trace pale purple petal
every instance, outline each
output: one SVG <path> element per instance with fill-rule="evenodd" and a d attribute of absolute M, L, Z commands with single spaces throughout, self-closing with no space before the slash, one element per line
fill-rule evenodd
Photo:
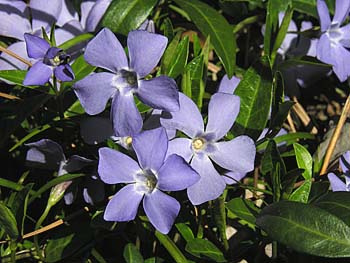
<path fill-rule="evenodd" d="M 60 45 L 69 40 L 79 35 L 84 33 L 83 29 L 79 21 L 73 20 L 72 20 L 68 22 L 61 27 L 56 29 L 55 32 L 55 36 L 56 44 L 59 45 Z"/>
<path fill-rule="evenodd" d="M 176 154 L 182 157 L 183 157 L 188 163 L 193 155 L 193 154 L 191 146 L 192 144 L 192 140 L 187 138 L 176 138 L 170 141 L 169 140 L 168 147 L 167 156 L 169 156 L 173 154 Z"/>
<path fill-rule="evenodd" d="M 242 173 L 246 173 L 254 169 L 254 163 L 256 151 L 255 145 L 253 140 L 247 136 L 243 135 L 237 137 L 230 141 L 218 142 L 214 144 L 216 150 L 210 154 L 210 158 L 216 163 L 222 167 L 231 171 Z"/>
<path fill-rule="evenodd" d="M 15 7 L 10 4 L 10 2 L 6 3 L 0 3 L 0 17 L 1 21 L 0 26 L 0 35 L 8 37 L 12 37 L 20 40 L 24 40 L 24 33 L 32 32 L 31 31 L 31 26 L 27 16 Z"/>
<path fill-rule="evenodd" d="M 62 8 L 62 0 L 50 0 L 50 4 L 49 5 L 47 0 L 31 0 L 29 4 L 30 8 L 31 8 L 32 20 L 32 26 L 33 32 L 41 30 L 42 26 L 47 32 L 51 28 L 52 24 L 57 21 L 61 12 Z"/>
<path fill-rule="evenodd" d="M 287 32 L 284 39 L 277 52 L 284 57 L 288 51 L 289 51 L 295 47 L 297 40 L 298 35 L 294 33 L 288 33 L 288 31 L 293 32 L 298 31 L 297 27 L 294 21 L 292 20 L 291 20 L 289 25 L 288 26 Z M 284 12 L 280 12 L 279 15 L 279 24 L 280 26 L 284 18 L 285 14 Z"/>
<path fill-rule="evenodd" d="M 138 192 L 134 190 L 134 184 L 129 184 L 121 189 L 121 190 L 114 195 L 114 196 L 109 202 L 105 210 L 104 217 L 105 221 L 116 221 L 120 222 L 133 220 L 136 216 L 138 209 L 140 203 L 143 197 L 143 194 Z"/>
<path fill-rule="evenodd" d="M 105 13 L 108 7 L 111 2 L 111 0 L 97 0 L 96 2 L 91 9 L 87 17 L 85 25 L 84 23 L 85 29 L 86 32 L 90 32 L 95 31 L 96 28 L 101 19 Z"/>
<path fill-rule="evenodd" d="M 234 172 L 231 171 L 226 173 L 223 176 L 223 178 L 228 185 L 234 184 L 241 180 L 241 179 L 245 177 L 246 173 Z"/>
<path fill-rule="evenodd" d="M 317 9 L 320 20 L 321 27 L 321 31 L 323 31 L 323 32 L 327 30 L 331 24 L 330 13 L 329 15 L 329 10 L 325 1 L 326 0 L 317 0 Z"/>
<path fill-rule="evenodd" d="M 336 75 L 341 82 L 345 82 L 350 75 L 350 63 L 349 65 L 350 57 L 350 51 L 339 44 L 337 44 L 333 49 L 333 55 L 336 59 L 335 60 L 335 64 L 333 64 L 333 70 Z"/>
<path fill-rule="evenodd" d="M 336 58 L 334 56 L 334 51 L 329 38 L 327 34 L 323 34 L 320 38 L 317 44 L 317 51 L 316 49 L 317 54 L 317 58 L 321 61 L 328 64 L 334 65 L 335 63 Z"/>
<path fill-rule="evenodd" d="M 86 166 L 88 166 L 94 163 L 95 161 L 87 158 L 76 155 L 72 155 L 62 166 L 63 167 L 60 167 L 59 175 L 61 175 L 68 173 L 72 173 L 80 170 Z"/>
<path fill-rule="evenodd" d="M 223 178 L 215 169 L 211 161 L 206 155 L 202 155 L 201 158 L 194 156 L 191 163 L 192 168 L 193 168 L 198 172 L 200 176 L 200 180 L 196 183 L 188 188 L 187 191 L 188 197 L 192 204 L 197 205 L 201 204 L 207 201 L 216 199 L 222 194 L 226 186 L 226 184 Z"/>
<path fill-rule="evenodd" d="M 47 83 L 52 75 L 52 69 L 41 61 L 38 61 L 29 69 L 23 82 L 23 85 L 27 86 L 30 85 L 43 85 Z"/>
<path fill-rule="evenodd" d="M 342 37 L 339 41 L 339 43 L 343 46 L 347 48 L 350 48 L 350 24 L 349 24 L 345 26 L 344 26 L 339 29 L 342 35 Z"/>
<path fill-rule="evenodd" d="M 113 120 L 114 133 L 118 137 L 132 136 L 138 133 L 141 129 L 143 124 L 141 115 L 136 106 L 132 93 L 122 94 L 117 92 L 114 96 L 112 103 L 111 116 Z"/>
<path fill-rule="evenodd" d="M 331 185 L 332 191 L 347 191 L 345 183 L 333 173 L 330 173 L 326 176 L 328 176 L 329 181 Z"/>
<path fill-rule="evenodd" d="M 213 133 L 215 140 L 222 138 L 229 130 L 232 126 L 238 115 L 240 108 L 240 99 L 238 96 L 229 94 L 221 93 L 216 93 L 211 97 L 208 108 L 208 122 L 206 128 L 206 133 Z"/>
<path fill-rule="evenodd" d="M 66 64 L 58 66 L 54 70 L 54 74 L 57 78 L 59 80 L 63 82 L 71 81 L 75 78 L 74 74 L 70 65 Z"/>
<path fill-rule="evenodd" d="M 185 189 L 197 182 L 200 178 L 197 172 L 193 170 L 183 158 L 175 154 L 171 154 L 166 160 L 158 172 L 158 183 L 157 187 L 161 190 L 166 191 L 177 191 Z"/>
<path fill-rule="evenodd" d="M 87 180 L 83 189 L 83 197 L 85 202 L 90 204 L 93 205 L 103 200 L 105 196 L 105 191 L 103 182 L 93 177 L 89 177 L 91 178 L 87 178 Z"/>
<path fill-rule="evenodd" d="M 87 117 L 89 118 L 82 119 L 80 122 L 80 134 L 83 140 L 88 144 L 95 144 L 103 142 L 114 134 L 112 124 L 110 118 L 102 117 Z"/>
<path fill-rule="evenodd" d="M 167 38 L 161 35 L 152 33 L 142 30 L 137 30 L 129 32 L 127 40 L 127 44 L 129 52 L 130 64 L 131 69 L 137 72 L 138 76 L 142 78 L 149 74 L 152 70 L 158 63 L 163 54 L 165 49 L 167 45 Z"/>
<path fill-rule="evenodd" d="M 56 24 L 57 25 L 61 27 L 67 23 L 73 20 L 79 21 L 79 17 L 78 14 L 74 8 L 73 4 L 71 0 L 62 0 L 62 8 L 58 18 Z"/>
<path fill-rule="evenodd" d="M 26 157 L 26 161 L 33 165 L 41 167 L 47 169 L 57 170 L 59 167 L 61 162 L 65 162 L 65 157 L 61 146 L 55 142 L 49 139 L 42 139 L 36 142 L 25 144 L 30 148 L 27 153 Z"/>
<path fill-rule="evenodd" d="M 174 80 L 166 76 L 158 76 L 160 77 L 153 78 L 149 80 L 143 80 L 139 81 L 139 86 L 137 90 L 137 94 L 141 101 L 145 104 L 150 106 L 155 109 L 159 109 L 164 110 L 170 112 L 179 111 L 179 94 L 176 83 Z"/>
<path fill-rule="evenodd" d="M 338 0 L 336 0 L 335 11 L 334 16 L 332 20 L 332 23 L 338 23 L 339 26 L 343 23 L 346 17 L 347 17 L 349 13 L 350 1 Z"/>
<path fill-rule="evenodd" d="M 81 20 L 80 18 L 81 25 L 83 25 L 85 29 L 86 21 L 90 12 L 96 1 L 94 0 L 86 0 L 82 2 L 80 6 L 81 16 Z"/>
<path fill-rule="evenodd" d="M 43 58 L 50 47 L 49 43 L 45 40 L 44 39 L 34 35 L 28 34 L 27 33 L 23 35 L 25 39 L 27 52 L 29 57 L 32 58 L 36 59 Z"/>
<path fill-rule="evenodd" d="M 350 169 L 350 151 L 346 151 L 340 158 L 339 162 L 342 170 L 344 172 L 342 173 L 348 174 Z"/>
<path fill-rule="evenodd" d="M 233 76 L 230 80 L 226 74 L 222 79 L 221 81 L 217 92 L 227 93 L 232 95 L 238 85 L 240 81 L 240 79 L 234 76 Z"/>
<path fill-rule="evenodd" d="M 163 164 L 166 155 L 168 144 L 168 139 L 164 128 L 161 127 L 156 129 L 144 131 L 133 138 L 132 144 L 137 156 L 138 160 L 140 164 L 143 169 L 152 169 L 156 173 Z"/>
<path fill-rule="evenodd" d="M 3 52 L 0 56 L 0 70 L 5 70 L 20 69 L 24 70 L 28 68 L 28 65 L 22 62 Z M 7 47 L 7 49 L 15 53 L 21 57 L 29 61 L 30 61 L 30 59 L 27 54 L 25 42 L 21 41 L 14 43 Z"/>
<path fill-rule="evenodd" d="M 73 88 L 80 102 L 85 110 L 88 114 L 93 115 L 97 114 L 101 112 L 105 109 L 106 104 L 109 99 L 116 91 L 116 89 L 112 83 L 114 75 L 110 73 L 104 72 L 100 72 L 102 73 L 98 73 L 90 75 L 81 80 L 76 82 Z"/>
<path fill-rule="evenodd" d="M 180 205 L 178 201 L 162 192 L 157 190 L 151 193 L 153 194 L 146 195 L 143 202 L 143 206 L 146 214 L 153 226 L 160 232 L 166 235 L 170 230 L 180 210 Z"/>
<path fill-rule="evenodd" d="M 202 117 L 196 105 L 192 100 L 182 93 L 179 93 L 179 97 L 180 111 L 172 112 L 168 114 L 162 114 L 160 122 L 161 122 L 161 125 L 167 129 L 175 129 L 179 130 L 183 132 L 187 135 L 192 138 L 204 132 L 204 125 Z"/>
<path fill-rule="evenodd" d="M 119 41 L 113 33 L 108 28 L 104 28 L 89 42 L 86 48 L 84 55 L 85 60 L 90 64 L 99 67 L 115 72 L 119 69 L 128 67 L 128 63 L 126 55 L 122 46 Z"/>
<path fill-rule="evenodd" d="M 105 147 L 99 149 L 99 157 L 98 172 L 100 177 L 102 181 L 108 184 L 127 183 L 135 182 L 134 176 L 141 170 L 137 162 L 128 156 L 118 151 Z"/>

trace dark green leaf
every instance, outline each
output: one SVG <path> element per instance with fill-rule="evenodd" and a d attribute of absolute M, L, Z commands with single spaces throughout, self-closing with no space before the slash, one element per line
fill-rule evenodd
<path fill-rule="evenodd" d="M 204 256 L 213 260 L 216 262 L 226 262 L 226 259 L 225 259 L 223 254 L 213 243 L 208 240 L 196 238 L 191 240 L 191 241 L 187 243 L 185 248 L 187 252 L 197 257 L 200 257 L 200 255 Z"/>
<path fill-rule="evenodd" d="M 175 225 L 177 229 L 185 240 L 187 241 L 185 242 L 188 242 L 194 238 L 193 232 L 192 232 L 191 228 L 184 223 L 179 223 L 175 224 Z"/>
<path fill-rule="evenodd" d="M 120 0 L 116 1 L 112 1 L 102 20 L 102 26 L 110 28 L 113 32 L 122 34 L 127 35 L 129 31 L 137 29 L 147 18 L 158 1 L 156 0 Z"/>
<path fill-rule="evenodd" d="M 94 35 L 90 33 L 86 33 L 77 36 L 65 42 L 58 46 L 60 49 L 65 50 L 66 50 L 84 41 L 90 40 Z"/>
<path fill-rule="evenodd" d="M 173 40 L 174 36 L 174 31 L 173 26 L 171 21 L 168 17 L 166 18 L 165 18 L 161 26 L 161 30 L 163 31 L 164 37 L 165 35 L 168 39 L 168 42 L 171 42 Z"/>
<path fill-rule="evenodd" d="M 294 103 L 295 102 L 290 101 L 286 101 L 281 104 L 280 104 L 278 108 L 278 112 L 276 114 L 272 119 L 270 123 L 270 129 L 273 130 L 269 133 L 268 137 L 271 138 L 275 136 L 281 129 L 285 120 L 286 120 L 290 110 L 293 107 Z"/>
<path fill-rule="evenodd" d="M 142 256 L 139 251 L 134 244 L 130 243 L 128 243 L 124 248 L 123 256 L 127 263 L 143 263 L 144 261 Z"/>
<path fill-rule="evenodd" d="M 266 125 L 269 115 L 272 98 L 272 73 L 268 60 L 265 56 L 263 59 L 263 63 L 259 64 L 255 64 L 247 70 L 239 84 L 235 90 L 234 94 L 240 96 L 240 111 L 233 128 L 233 132 L 235 136 L 246 134 L 255 139 L 257 139 Z"/>
<path fill-rule="evenodd" d="M 153 258 L 149 258 L 144 261 L 144 263 L 162 263 L 166 262 L 161 258 L 157 257 L 151 257 Z"/>
<path fill-rule="evenodd" d="M 174 0 L 178 5 L 189 14 L 194 23 L 205 36 L 210 36 L 211 42 L 218 56 L 222 62 L 229 78 L 233 77 L 233 73 L 235 65 L 236 47 L 236 43 L 232 28 L 228 23 L 225 18 L 214 9 L 208 5 L 204 3 L 197 0 L 185 1 L 187 0 Z"/>
<path fill-rule="evenodd" d="M 322 209 L 327 211 L 343 220 L 349 227 L 350 225 L 350 193 L 348 192 L 330 192 L 322 196 L 314 202 L 312 204 Z"/>
<path fill-rule="evenodd" d="M 272 239 L 282 243 L 298 251 L 314 255 L 326 257 L 350 257 L 350 228 L 340 219 L 327 211 L 312 205 L 289 201 L 283 201 L 271 205 L 263 209 L 257 219 L 257 225 L 263 229 Z"/>
<path fill-rule="evenodd" d="M 19 235 L 19 231 L 18 231 L 16 219 L 14 215 L 11 210 L 2 203 L 0 203 L 0 223 L 1 229 L 3 229 L 8 236 L 12 239 L 17 239 L 17 238 Z"/>
<path fill-rule="evenodd" d="M 173 55 L 171 58 L 171 61 L 169 65 L 163 70 L 162 71 L 163 74 L 167 75 L 172 78 L 175 78 L 182 73 L 187 63 L 187 61 L 189 50 L 189 39 L 187 36 L 179 42 Z"/>
<path fill-rule="evenodd" d="M 18 85 L 23 86 L 23 84 L 22 84 L 27 72 L 26 70 L 1 70 L 0 73 L 0 79 L 6 80 Z"/>
<path fill-rule="evenodd" d="M 294 201 L 305 203 L 309 202 L 308 201 L 309 195 L 311 190 L 312 182 L 311 180 L 305 180 L 305 182 L 300 186 L 290 195 L 289 200 Z"/>
<path fill-rule="evenodd" d="M 255 226 L 256 217 L 258 213 L 259 209 L 255 207 L 254 203 L 252 201 L 238 197 L 229 201 L 226 205 L 227 209 L 233 214 L 251 224 Z"/>
<path fill-rule="evenodd" d="M 317 0 L 292 0 L 292 4 L 294 9 L 300 12 L 305 13 L 312 16 L 316 18 L 318 18 L 318 15 L 316 5 Z M 326 0 L 327 4 L 328 7 L 331 13 L 334 13 L 334 2 L 336 1 L 330 0 Z"/>

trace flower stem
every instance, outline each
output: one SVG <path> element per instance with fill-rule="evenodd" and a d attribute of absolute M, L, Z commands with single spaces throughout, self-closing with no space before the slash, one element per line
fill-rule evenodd
<path fill-rule="evenodd" d="M 220 235 L 225 251 L 228 251 L 229 247 L 229 246 L 226 234 L 226 218 L 225 203 L 225 199 L 224 195 L 222 195 L 214 201 L 214 216 L 216 223 L 217 227 L 218 225 Z"/>
<path fill-rule="evenodd" d="M 168 236 L 163 234 L 156 230 L 155 235 L 159 241 L 166 249 L 173 258 L 174 259 L 176 263 L 184 263 L 188 262 L 187 260 L 180 250 L 176 245 Z"/>
<path fill-rule="evenodd" d="M 331 160 L 332 155 L 336 146 L 336 144 L 340 136 L 341 132 L 342 129 L 344 125 L 348 115 L 350 111 L 350 95 L 349 95 L 345 103 L 344 107 L 337 125 L 334 131 L 331 139 L 328 146 L 324 159 L 320 172 L 320 175 L 324 175 L 326 172 L 329 164 Z"/>
<path fill-rule="evenodd" d="M 48 215 L 49 212 L 52 206 L 48 203 L 43 213 L 39 219 L 38 220 L 35 226 L 35 230 L 38 230 Z M 34 238 L 34 245 L 37 252 L 38 257 L 39 255 L 40 260 L 44 261 L 44 259 L 42 253 L 41 253 L 38 239 L 38 235 L 35 235 Z"/>
<path fill-rule="evenodd" d="M 0 51 L 5 53 L 15 58 L 25 64 L 29 66 L 30 68 L 32 65 L 32 63 L 25 59 L 21 57 L 15 53 L 1 46 L 0 47 Z"/>

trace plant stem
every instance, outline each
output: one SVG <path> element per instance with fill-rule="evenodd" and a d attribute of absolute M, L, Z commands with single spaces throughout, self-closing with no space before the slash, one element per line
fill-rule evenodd
<path fill-rule="evenodd" d="M 240 22 L 235 26 L 234 27 L 233 32 L 234 34 L 239 32 L 241 30 L 248 25 L 252 24 L 258 21 L 261 17 L 260 15 L 254 15 L 256 16 L 252 16 L 245 19 Z"/>
<path fill-rule="evenodd" d="M 187 260 L 180 250 L 176 245 L 168 236 L 163 234 L 156 230 L 155 235 L 159 241 L 166 249 L 173 258 L 174 259 L 176 263 L 185 263 L 189 262 Z"/>
<path fill-rule="evenodd" d="M 29 66 L 30 68 L 32 65 L 32 63 L 25 59 L 21 57 L 15 53 L 1 46 L 0 47 L 0 51 L 5 53 L 15 58 L 25 64 Z"/>
<path fill-rule="evenodd" d="M 342 129 L 344 125 L 348 115 L 350 111 L 350 95 L 349 95 L 345 103 L 344 107 L 337 125 L 334 131 L 331 139 L 328 146 L 320 172 L 320 175 L 324 175 L 326 172 L 331 159 L 333 153 L 340 135 Z"/>
<path fill-rule="evenodd" d="M 35 230 L 38 230 L 48 215 L 49 212 L 52 206 L 48 204 L 47 205 L 43 213 L 39 219 L 38 220 L 35 226 Z M 34 245 L 37 252 L 37 254 L 42 261 L 44 261 L 44 259 L 42 253 L 41 253 L 38 239 L 38 235 L 35 235 L 34 238 Z"/>

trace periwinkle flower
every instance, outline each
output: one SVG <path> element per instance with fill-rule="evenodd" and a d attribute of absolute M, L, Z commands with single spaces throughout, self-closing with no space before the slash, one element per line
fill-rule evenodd
<path fill-rule="evenodd" d="M 230 129 L 234 122 L 239 112 L 240 106 L 240 100 L 238 96 L 218 92 L 211 97 L 208 110 L 208 120 L 205 130 L 203 120 L 200 112 L 192 100 L 183 94 L 179 92 L 180 110 L 177 112 L 171 112 L 169 117 L 165 112 L 161 120 L 161 125 L 167 129 L 177 129 L 186 134 L 190 138 L 175 138 L 169 142 L 168 154 L 178 154 L 188 161 L 194 170 L 198 172 L 201 177 L 197 183 L 187 189 L 187 193 L 192 204 L 197 205 L 216 198 L 222 194 L 226 186 L 225 180 L 214 167 L 212 161 L 223 168 L 233 172 L 234 180 L 242 178 L 246 173 L 254 169 L 254 162 L 256 151 L 254 141 L 247 136 L 242 135 L 235 138 L 230 141 L 220 141 Z"/>
<path fill-rule="evenodd" d="M 345 81 L 350 76 L 350 67 L 348 62 L 350 61 L 350 51 L 347 49 L 350 48 L 350 24 L 343 26 L 342 25 L 349 13 L 350 1 L 340 0 L 336 0 L 335 13 L 333 19 L 331 20 L 328 8 L 326 2 L 323 0 L 317 0 L 317 9 L 320 20 L 322 34 L 317 45 L 317 58 L 324 63 L 331 64 L 333 67 L 333 71 L 341 82 Z"/>
<path fill-rule="evenodd" d="M 58 172 L 58 177 L 68 173 L 72 173 L 77 171 L 85 167 L 94 163 L 94 161 L 77 155 L 74 155 L 67 159 L 63 152 L 63 150 L 61 146 L 55 142 L 49 139 L 43 139 L 36 142 L 26 144 L 26 146 L 30 147 L 28 151 L 27 150 L 26 160 L 29 165 L 32 166 L 44 169 L 53 170 Z M 58 197 L 64 193 L 73 181 L 66 181 L 56 186 L 53 190 Z M 72 200 L 70 194 L 65 195 L 65 200 L 66 204 L 71 204 Z"/>
<path fill-rule="evenodd" d="M 28 34 L 23 35 L 25 38 L 28 56 L 34 59 L 38 59 L 38 61 L 29 69 L 23 82 L 23 85 L 43 85 L 48 82 L 52 75 L 54 74 L 58 80 L 63 81 L 70 81 L 74 79 L 74 74 L 71 67 L 68 63 L 69 57 L 64 51 L 56 47 L 51 47 L 49 43 L 45 40 L 39 37 Z"/>
<path fill-rule="evenodd" d="M 170 111 L 177 111 L 179 108 L 177 87 L 174 80 L 166 76 L 159 76 L 152 79 L 144 79 L 158 63 L 167 45 L 167 38 L 161 35 L 151 33 L 141 30 L 132 31 L 128 34 L 127 43 L 129 55 L 129 63 L 125 53 L 120 43 L 114 34 L 109 29 L 105 28 L 99 32 L 95 38 L 88 43 L 84 56 L 86 61 L 90 64 L 111 71 L 92 74 L 75 83 L 74 90 L 86 112 L 92 116 L 101 112 L 105 109 L 107 101 L 112 97 L 112 105 L 111 114 L 115 135 L 122 137 L 131 135 L 142 129 L 142 118 L 135 104 L 133 94 L 137 95 L 142 102 L 154 108 Z"/>
<path fill-rule="evenodd" d="M 340 165 L 345 176 L 345 183 L 336 175 L 333 173 L 329 173 L 328 176 L 332 191 L 350 191 L 350 151 L 346 151 L 340 158 Z"/>
<path fill-rule="evenodd" d="M 109 202 L 104 213 L 104 219 L 108 221 L 126 221 L 133 220 L 136 216 L 140 202 L 143 200 L 143 207 L 146 214 L 152 224 L 156 229 L 165 234 L 169 232 L 180 209 L 180 205 L 177 200 L 169 196 L 161 191 L 177 191 L 185 189 L 198 181 L 199 176 L 186 162 L 183 158 L 175 154 L 171 155 L 166 158 L 166 154 L 168 146 L 168 139 L 165 131 L 163 127 L 143 132 L 133 138 L 133 149 L 135 150 L 138 162 L 123 153 L 105 147 L 99 149 L 99 159 L 98 172 L 102 180 L 108 184 L 114 184 L 125 183 L 126 185 L 119 191 L 114 196 Z"/>

